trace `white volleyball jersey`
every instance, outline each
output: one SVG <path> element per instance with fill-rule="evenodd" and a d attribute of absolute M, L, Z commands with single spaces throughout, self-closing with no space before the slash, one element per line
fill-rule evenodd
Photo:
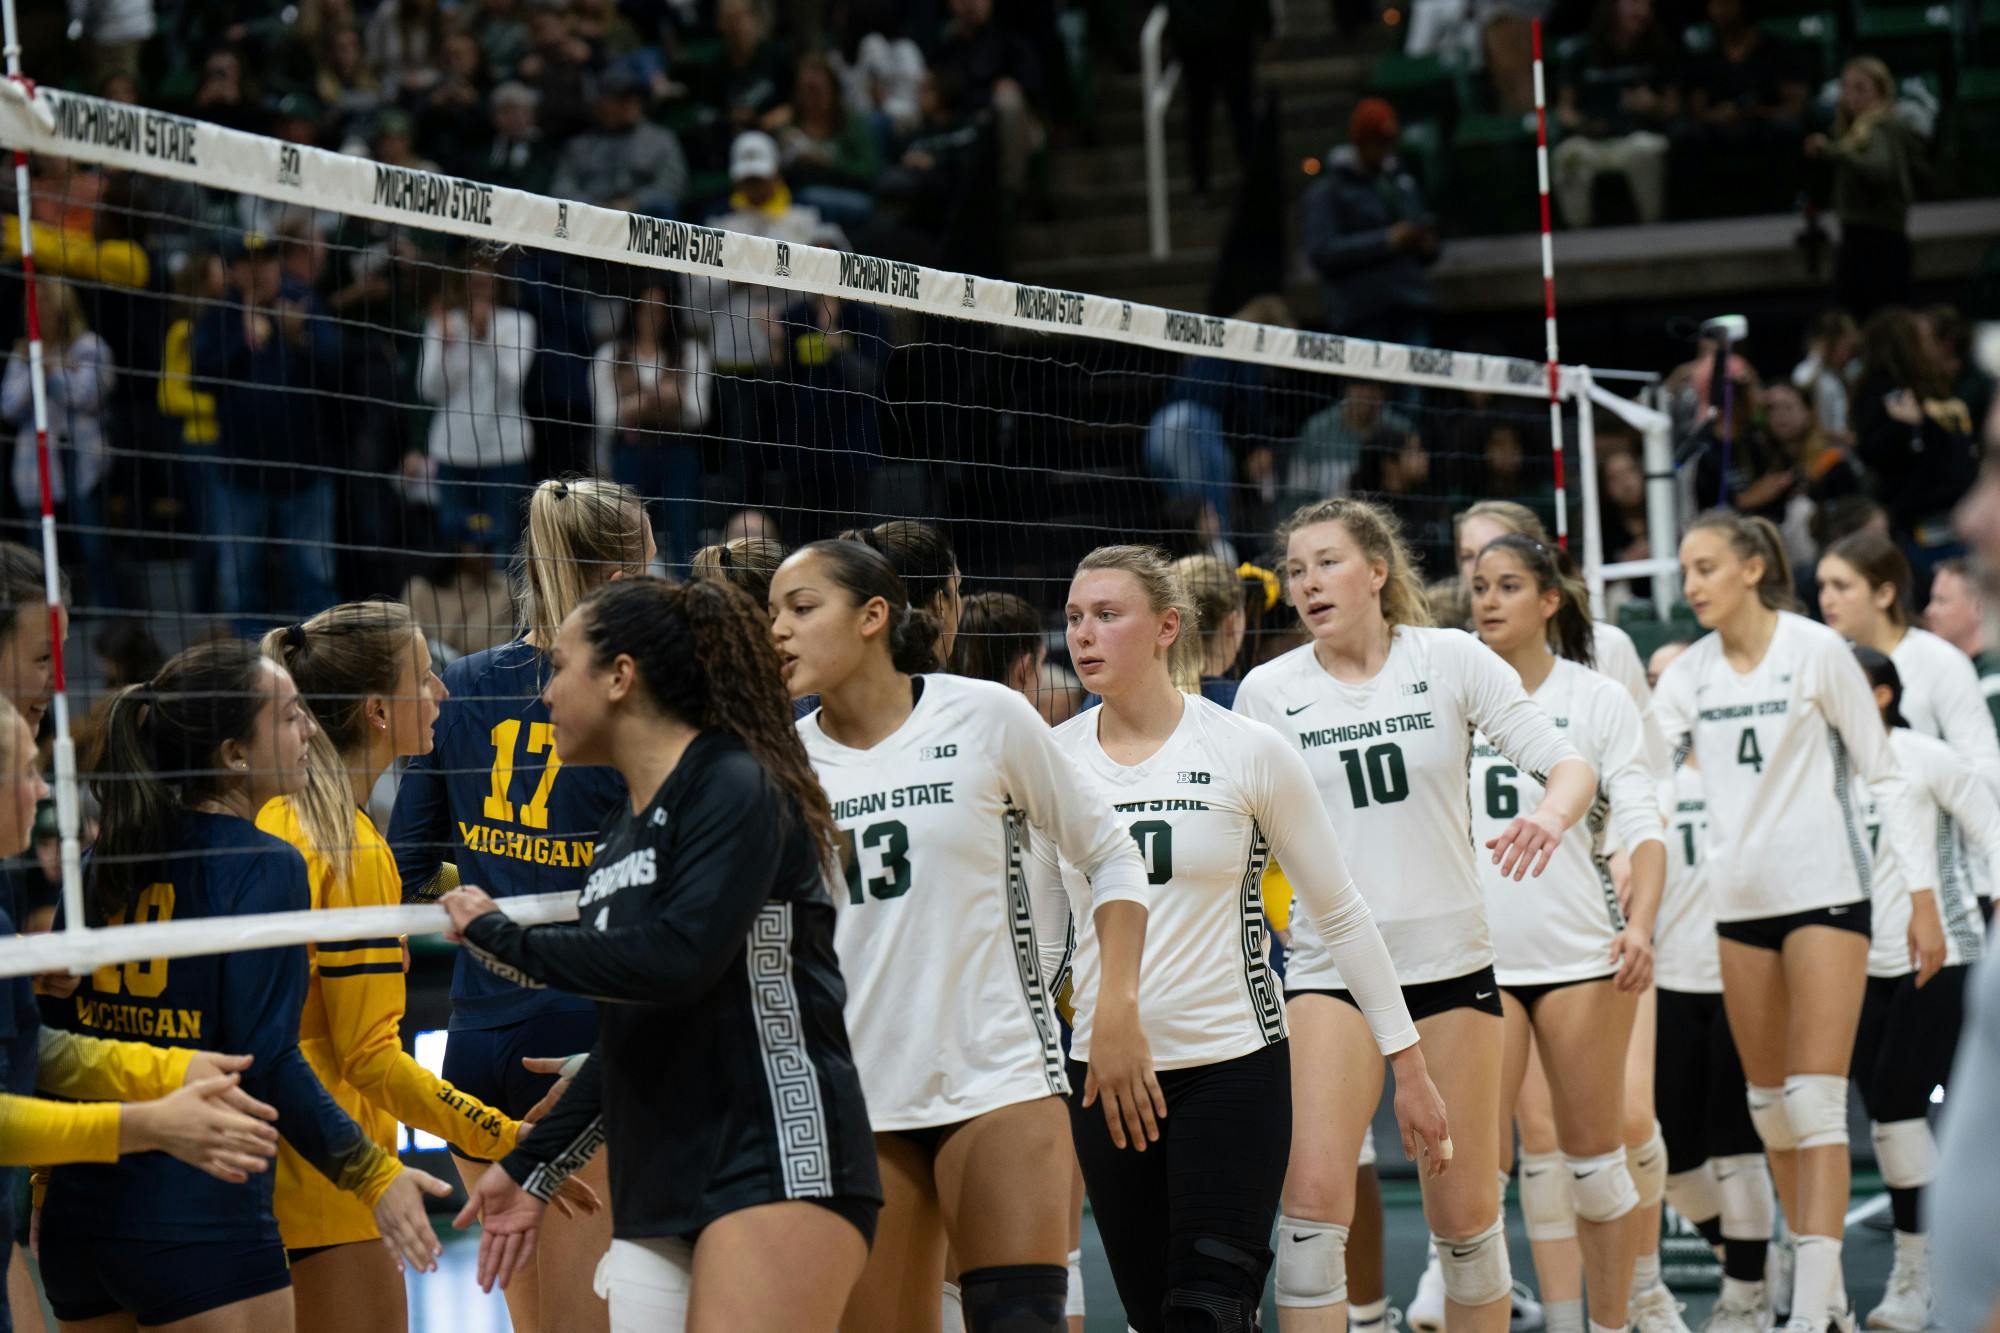
<path fill-rule="evenodd" d="M 1467 778 L 1475 726 L 1524 772 L 1541 776 L 1577 752 L 1524 692 L 1515 671 L 1472 635 L 1458 630 L 1403 627 L 1395 630 L 1384 666 L 1373 679 L 1358 685 L 1339 682 L 1321 666 L 1310 643 L 1254 669 L 1243 681 L 1234 708 L 1272 726 L 1303 756 L 1404 986 L 1457 978 L 1493 964 L 1492 946 L 1475 857 L 1489 854 L 1472 843 Z M 1346 988 L 1307 916 L 1295 920 L 1287 989 Z"/>
<path fill-rule="evenodd" d="M 1702 778 L 1697 768 L 1685 765 L 1674 776 L 1666 837 L 1668 868 L 1665 890 L 1655 929 L 1655 983 L 1659 988 L 1683 993 L 1718 994 L 1722 989 L 1715 918 L 1704 875 L 1708 823 Z"/>
<path fill-rule="evenodd" d="M 1318 935 L 1341 963 L 1385 1054 L 1417 1041 L 1393 966 L 1352 878 L 1303 760 L 1273 729 L 1191 694 L 1173 736 L 1140 764 L 1123 765 L 1106 753 L 1097 736 L 1103 709 L 1089 710 L 1057 728 L 1054 737 L 1129 831 L 1147 868 L 1150 895 L 1139 1010 L 1155 1067 L 1173 1069 L 1214 1063 L 1251 1053 L 1286 1036 L 1281 985 L 1266 963 L 1261 876 L 1274 849 L 1291 868 L 1297 914 L 1314 918 Z M 1038 938 L 1059 942 L 1064 907 L 1072 908 L 1076 925 L 1073 1058 L 1087 1063 L 1100 967 L 1091 886 L 1068 859 L 1038 838 L 1029 876 L 1036 897 Z M 1045 973 L 1057 959 L 1054 948 L 1044 945 Z"/>
<path fill-rule="evenodd" d="M 1904 687 L 1900 709 L 1911 730 L 1946 741 L 2000 801 L 2000 739 L 1980 686 L 1977 670 L 1966 655 L 1938 635 L 1911 627 L 1890 655 Z M 1973 887 L 1981 896 L 1991 896 L 1996 888 L 1983 857 L 1967 856 Z"/>
<path fill-rule="evenodd" d="M 1849 903 L 1869 896 L 1872 863 L 1861 818 L 1866 792 L 1854 781 L 1857 769 L 1885 810 L 1884 840 L 1904 856 L 1927 834 L 1887 740 L 1868 684 L 1846 641 L 1833 630 L 1792 613 L 1780 612 L 1768 648 L 1753 670 L 1739 673 L 1726 661 L 1719 634 L 1706 634 L 1671 664 L 1654 693 L 1653 712 L 1668 742 L 1697 756 L 1707 794 L 1709 829 L 1707 881 L 1718 922 L 1751 920 Z"/>
<path fill-rule="evenodd" d="M 848 991 L 845 1019 L 873 1125 L 878 1132 L 953 1124 L 1001 1107 L 1067 1090 L 1054 1005 L 1043 979 L 1024 865 L 1027 820 L 1092 876 L 1095 901 L 1146 900 L 1145 876 L 1132 842 L 1106 806 L 1081 796 L 1083 780 L 1024 697 L 997 684 L 940 674 L 918 677 L 922 693 L 899 730 L 866 751 L 845 747 L 822 731 L 818 709 L 797 724 L 840 830 L 846 883 L 834 937 Z"/>
<path fill-rule="evenodd" d="M 1872 940 L 1868 966 L 1870 976 L 1899 977 L 1912 971 L 1907 937 L 1911 915 L 1910 884 L 1933 884 L 1946 939 L 1948 967 L 1976 961 L 1983 953 L 1983 928 L 1968 860 L 1986 867 L 1988 882 L 2000 853 L 2000 804 L 1954 746 L 1904 727 L 1890 732 L 1890 742 L 1932 837 L 1920 841 L 1920 862 L 1908 869 L 1886 851 L 1879 860 L 1871 907 Z M 1880 838 L 1880 824 L 1871 803 L 1869 830 L 1871 840 Z"/>
<path fill-rule="evenodd" d="M 1475 857 L 1493 936 L 1496 977 L 1502 985 L 1531 985 L 1588 980 L 1613 974 L 1612 942 L 1624 923 L 1614 888 L 1602 860 L 1607 842 L 1630 851 L 1646 841 L 1663 841 L 1656 780 L 1647 763 L 1639 711 L 1621 684 L 1577 663 L 1561 658 L 1530 697 L 1598 774 L 1598 796 L 1587 816 L 1567 831 L 1538 880 L 1503 877 L 1489 855 Z M 1474 735 L 1472 769 L 1472 844 L 1480 849 L 1519 816 L 1533 811 L 1545 796 L 1544 786 L 1512 763 L 1481 735 Z"/>

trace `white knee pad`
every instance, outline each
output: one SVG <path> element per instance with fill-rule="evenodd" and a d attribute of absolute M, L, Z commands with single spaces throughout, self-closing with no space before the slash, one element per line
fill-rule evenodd
<path fill-rule="evenodd" d="M 1370 1167 L 1376 1165 L 1378 1160 L 1372 1124 L 1366 1128 L 1358 1160 L 1357 1167 Z"/>
<path fill-rule="evenodd" d="M 1750 1118 L 1767 1151 L 1786 1151 L 1796 1148 L 1798 1144 L 1787 1112 L 1784 1089 L 1746 1085 L 1746 1097 Z"/>
<path fill-rule="evenodd" d="M 1509 1296 L 1513 1286 L 1503 1227 L 1504 1219 L 1497 1219 L 1484 1230 L 1469 1238 L 1454 1239 L 1433 1235 L 1441 1270 L 1447 1299 L 1462 1305 L 1475 1307 L 1489 1304 Z"/>
<path fill-rule="evenodd" d="M 1082 1250 L 1076 1249 L 1067 1254 L 1067 1282 L 1065 1306 L 1065 1316 L 1069 1318 L 1080 1318 L 1086 1315 L 1085 1293 L 1082 1268 Z"/>
<path fill-rule="evenodd" d="M 692 1274 L 692 1245 L 678 1238 L 636 1240 L 614 1240 L 598 1270 L 601 1289 L 607 1297 L 610 1333 L 678 1333 L 685 1328 Z"/>
<path fill-rule="evenodd" d="M 1646 1142 L 1638 1147 L 1626 1149 L 1627 1167 L 1638 1194 L 1638 1205 L 1643 1208 L 1651 1208 L 1661 1203 L 1664 1197 L 1667 1168 L 1667 1151 L 1659 1126 L 1655 1121 L 1652 1134 Z"/>
<path fill-rule="evenodd" d="M 1520 1205 L 1528 1239 L 1538 1242 L 1572 1239 L 1576 1236 L 1576 1212 L 1569 1189 L 1567 1168 L 1559 1153 L 1525 1154 L 1520 1157 Z"/>
<path fill-rule="evenodd" d="M 1784 1089 L 1785 1114 L 1800 1149 L 1848 1145 L 1848 1078 L 1841 1076 L 1808 1074 L 1787 1076 Z"/>
<path fill-rule="evenodd" d="M 1663 1185 L 1663 1198 L 1675 1211 L 1690 1222 L 1698 1224 L 1715 1218 L 1721 1213 L 1721 1202 L 1713 1161 L 1706 1161 L 1696 1169 L 1666 1176 Z"/>
<path fill-rule="evenodd" d="M 1277 1228 L 1275 1274 L 1276 1304 L 1288 1308 L 1312 1308 L 1344 1303 L 1347 1299 L 1345 1248 L 1350 1228 L 1334 1224 L 1280 1216 Z"/>
<path fill-rule="evenodd" d="M 1935 1178 L 1936 1158 L 1936 1142 L 1928 1120 L 1921 1118 L 1873 1124 L 1871 1134 L 1881 1175 L 1885 1184 L 1894 1188 L 1920 1188 L 1930 1185 Z"/>
<path fill-rule="evenodd" d="M 1609 1223 L 1627 1215 L 1639 1206 L 1639 1196 L 1626 1162 L 1625 1150 L 1621 1147 L 1611 1152 L 1594 1157 L 1565 1157 L 1572 1200 L 1578 1217 L 1595 1223 Z"/>
<path fill-rule="evenodd" d="M 1721 1228 L 1724 1238 L 1733 1240 L 1768 1241 L 1773 1234 L 1777 1215 L 1775 1193 L 1767 1159 L 1763 1154 L 1743 1154 L 1713 1158 L 1716 1180 Z"/>
<path fill-rule="evenodd" d="M 955 1282 L 947 1280 L 942 1284 L 940 1333 L 966 1333 L 961 1287 Z"/>

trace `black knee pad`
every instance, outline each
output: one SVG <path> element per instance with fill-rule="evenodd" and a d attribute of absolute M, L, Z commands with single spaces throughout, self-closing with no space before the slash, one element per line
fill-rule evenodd
<path fill-rule="evenodd" d="M 963 1272 L 958 1278 L 967 1333 L 1059 1333 L 1066 1328 L 1067 1267 L 1059 1263 L 983 1267 Z"/>
<path fill-rule="evenodd" d="M 1203 1235 L 1184 1247 L 1177 1247 L 1173 1259 L 1174 1283 L 1163 1305 L 1163 1322 L 1167 1333 L 1252 1333 L 1256 1328 L 1264 1284 L 1273 1256 L 1267 1246 L 1249 1247 L 1231 1238 Z"/>

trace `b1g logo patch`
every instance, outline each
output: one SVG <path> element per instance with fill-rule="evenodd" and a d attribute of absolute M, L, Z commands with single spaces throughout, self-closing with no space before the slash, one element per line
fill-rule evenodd
<path fill-rule="evenodd" d="M 775 277 L 791 277 L 791 250 L 788 242 L 780 241 L 776 245 L 776 264 Z"/>
<path fill-rule="evenodd" d="M 567 239 L 569 235 L 569 204 L 565 201 L 558 201 L 558 212 L 553 234 L 556 239 Z"/>
<path fill-rule="evenodd" d="M 942 745 L 921 747 L 920 759 L 925 761 L 937 759 L 953 758 L 957 756 L 958 748 L 956 744 L 946 744 Z"/>
<path fill-rule="evenodd" d="M 1177 775 L 1177 782 L 1181 784 L 1194 785 L 1211 785 L 1211 773 L 1203 771 L 1179 771 Z"/>

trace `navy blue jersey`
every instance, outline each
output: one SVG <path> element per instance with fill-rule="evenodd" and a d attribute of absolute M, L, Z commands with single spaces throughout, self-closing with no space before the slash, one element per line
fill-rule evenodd
<path fill-rule="evenodd" d="M 402 776 L 388 836 L 407 897 L 424 896 L 444 860 L 455 861 L 461 883 L 480 887 L 495 898 L 582 889 L 598 834 L 626 793 L 616 771 L 600 767 L 564 768 L 556 754 L 548 710 L 540 699 L 548 677 L 547 658 L 520 639 L 454 661 L 442 674 L 450 696 L 441 707 L 431 753 L 413 760 Z M 507 1027 L 534 1016 L 566 1009 L 590 1011 L 591 1001 L 558 991 L 529 989 L 500 978 L 461 955 L 456 962 L 451 993 L 453 1030 Z"/>
<path fill-rule="evenodd" d="M 242 1079 L 243 1089 L 279 1110 L 278 1130 L 299 1153 L 339 1185 L 378 1192 L 397 1167 L 331 1099 L 296 1045 L 308 978 L 307 950 L 293 946 L 124 963 L 98 968 L 69 999 L 43 998 L 42 1017 L 52 1025 L 82 1034 L 254 1056 Z M 272 1207 L 273 1171 L 252 1176 L 248 1184 L 226 1184 L 159 1151 L 125 1156 L 115 1163 L 58 1166 L 51 1175 L 44 1217 L 68 1234 L 128 1240 L 222 1240 L 281 1243 Z M 233 816 L 182 811 L 170 845 L 160 847 L 151 882 L 135 894 L 128 919 L 135 922 L 220 917 L 308 909 L 311 897 L 304 860 L 292 846 Z"/>

